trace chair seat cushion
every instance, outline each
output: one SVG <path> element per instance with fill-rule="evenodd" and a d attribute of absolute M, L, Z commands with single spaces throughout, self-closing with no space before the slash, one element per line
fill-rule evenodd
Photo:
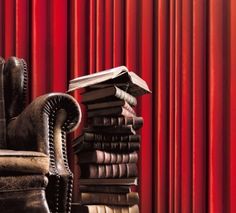
<path fill-rule="evenodd" d="M 45 195 L 45 187 L 47 186 L 48 180 L 45 175 L 34 175 L 30 174 L 30 175 L 6 176 L 0 176 L 0 212 L 7 213 L 23 212 L 24 213 L 38 213 L 36 212 L 45 213 L 50 213 L 48 206 Z"/>
<path fill-rule="evenodd" d="M 17 174 L 44 174 L 48 173 L 49 169 L 49 157 L 46 155 L 40 152 L 26 151 L 4 150 L 2 150 L 4 149 L 0 150 L 0 174 L 8 175 Z"/>

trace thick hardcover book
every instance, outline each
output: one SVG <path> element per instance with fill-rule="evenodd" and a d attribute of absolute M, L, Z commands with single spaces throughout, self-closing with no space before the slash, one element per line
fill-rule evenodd
<path fill-rule="evenodd" d="M 136 133 L 132 126 L 133 125 L 125 125 L 123 126 L 113 126 L 104 128 L 98 127 L 100 128 L 93 127 L 95 128 L 91 127 L 84 128 L 84 133 L 88 132 L 89 133 L 103 134 L 108 135 L 135 135 Z"/>
<path fill-rule="evenodd" d="M 139 209 L 138 205 L 130 206 L 132 207 L 126 206 L 122 206 L 124 207 L 119 206 L 115 206 L 97 205 L 86 205 L 76 204 L 72 204 L 72 212 L 85 213 L 139 213 Z"/>
<path fill-rule="evenodd" d="M 90 119 L 89 118 L 89 123 L 91 126 L 98 127 L 102 127 L 119 126 L 128 125 L 132 125 L 132 127 L 136 130 L 142 127 L 143 123 L 143 118 L 141 117 L 111 117 L 105 116 L 107 117 L 94 117 Z"/>
<path fill-rule="evenodd" d="M 92 133 L 86 132 L 81 136 L 79 137 L 74 140 L 75 142 L 82 139 L 85 141 L 106 142 L 140 142 L 141 140 L 141 136 L 139 135 L 106 135 L 98 133 Z"/>
<path fill-rule="evenodd" d="M 91 118 L 97 116 L 120 116 L 131 117 L 135 117 L 136 115 L 136 114 L 132 112 L 121 106 L 117 106 L 119 107 L 115 107 L 107 109 L 100 109 L 88 111 L 87 116 L 88 114 L 88 118 Z"/>
<path fill-rule="evenodd" d="M 134 115 L 135 113 L 134 109 L 125 101 L 123 100 L 119 100 L 117 101 L 104 102 L 100 103 L 90 104 L 87 105 L 87 109 L 90 111 L 90 110 L 105 109 L 116 107 L 120 107 L 119 106 L 123 107 L 127 110 L 133 113 Z"/>
<path fill-rule="evenodd" d="M 82 142 L 73 145 L 74 154 L 75 153 L 79 153 L 83 151 L 101 150 L 111 152 L 123 152 L 127 153 L 135 151 L 138 151 L 140 148 L 140 143 L 134 142 L 90 142 L 80 141 Z"/>
<path fill-rule="evenodd" d="M 103 165 L 93 164 L 80 164 L 81 176 L 81 178 L 126 178 L 135 177 L 138 175 L 137 166 L 135 163 L 130 163 L 126 164 L 107 164 Z"/>
<path fill-rule="evenodd" d="M 103 185 L 110 186 L 129 186 L 133 185 L 137 186 L 138 182 L 138 178 L 136 177 L 134 178 L 115 178 L 117 179 L 112 178 L 108 179 L 109 178 L 101 178 L 93 179 L 85 178 L 87 179 L 81 178 L 80 177 L 79 182 L 80 186 L 84 185 L 95 186 L 105 186 Z"/>
<path fill-rule="evenodd" d="M 113 85 L 109 87 L 91 91 L 85 92 L 82 94 L 81 95 L 82 99 L 82 103 L 86 104 L 93 103 L 97 103 L 107 101 L 123 100 L 130 104 L 132 106 L 136 106 L 137 104 L 137 99 L 133 96 L 126 92 Z"/>
<path fill-rule="evenodd" d="M 117 83 L 105 82 L 107 83 L 102 83 L 93 85 L 86 88 L 87 91 L 98 89 L 109 87 L 112 85 L 113 85 L 127 92 L 128 92 L 129 84 L 127 83 Z"/>
<path fill-rule="evenodd" d="M 68 92 L 72 91 L 76 89 L 84 88 L 102 83 L 115 84 L 119 85 L 121 83 L 126 83 L 127 85 L 127 92 L 135 96 L 143 95 L 144 94 L 152 92 L 150 91 L 146 82 L 133 72 L 129 72 L 127 68 L 125 66 L 121 66 L 115 68 L 88 75 L 80 77 L 70 80 Z"/>
<path fill-rule="evenodd" d="M 125 194 L 115 194 L 109 193 L 111 194 L 105 193 L 98 193 L 82 192 L 80 195 L 80 203 L 85 205 L 88 204 L 92 205 L 97 204 L 111 205 L 122 206 L 131 206 L 135 205 L 139 203 L 139 197 L 137 192 L 132 192 Z"/>
<path fill-rule="evenodd" d="M 127 153 L 128 154 L 111 153 L 103 151 L 97 150 L 93 151 L 87 152 L 81 152 L 78 157 L 79 157 L 79 162 L 80 164 L 85 163 L 107 164 L 111 164 L 128 163 L 137 163 L 138 159 L 138 155 L 137 152 Z"/>
<path fill-rule="evenodd" d="M 104 185 L 100 186 L 102 185 L 94 186 L 83 186 L 83 185 L 79 187 L 79 191 L 82 192 L 89 192 L 106 193 L 123 194 L 125 194 L 131 192 L 131 187 L 129 186 L 108 186 Z"/>

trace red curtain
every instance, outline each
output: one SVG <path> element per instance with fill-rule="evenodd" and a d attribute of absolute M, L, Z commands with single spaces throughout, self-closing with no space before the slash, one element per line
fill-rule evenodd
<path fill-rule="evenodd" d="M 145 123 L 141 132 L 142 138 L 139 166 L 139 190 L 141 198 L 140 206 L 142 213 L 163 212 L 212 212 L 236 212 L 236 128 L 234 123 L 236 119 L 236 1 L 229 0 L 112 0 L 0 0 L 0 55 L 6 58 L 12 55 L 25 58 L 29 65 L 30 71 L 30 77 L 31 99 L 46 92 L 66 91 L 69 79 L 86 74 L 120 65 L 125 65 L 146 80 L 154 93 L 141 97 L 138 108 L 139 114 L 144 117 Z M 75 186 L 78 184 L 78 168 L 72 153 L 69 148 L 71 167 L 75 174 Z M 74 194 L 74 202 L 78 200 L 78 193 L 75 187 Z"/>

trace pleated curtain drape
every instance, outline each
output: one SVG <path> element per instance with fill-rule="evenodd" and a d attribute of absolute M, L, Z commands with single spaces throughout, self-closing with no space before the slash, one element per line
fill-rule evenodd
<path fill-rule="evenodd" d="M 140 98 L 137 110 L 144 119 L 144 126 L 141 131 L 142 137 L 139 165 L 139 176 L 140 208 L 142 213 L 207 212 L 215 213 L 236 212 L 236 124 L 236 69 L 236 2 L 231 0 L 78 0 L 0 0 L 0 55 L 6 58 L 12 55 L 25 58 L 29 65 L 30 73 L 30 99 L 45 93 L 57 91 L 66 92 L 69 79 L 120 65 L 125 65 L 146 80 L 153 93 Z M 69 142 L 70 165 L 75 175 L 74 201 L 78 201 L 78 167 Z M 77 91 L 74 96 L 79 98 Z M 77 136 L 78 132 L 71 137 Z"/>

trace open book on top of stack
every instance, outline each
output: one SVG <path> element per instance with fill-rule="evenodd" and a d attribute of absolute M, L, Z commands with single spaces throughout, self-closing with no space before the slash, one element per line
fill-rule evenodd
<path fill-rule="evenodd" d="M 124 90 L 128 93 L 136 97 L 147 93 L 151 93 L 150 89 L 148 87 L 147 83 L 141 78 L 133 72 L 129 71 L 128 70 L 125 66 L 120 66 L 111 69 L 84 76 L 80 77 L 70 80 L 69 84 L 69 88 L 68 92 L 74 91 L 74 90 L 83 88 L 87 88 L 87 89 L 91 88 L 97 89 L 112 86 L 110 85 L 115 85 L 120 88 Z"/>
<path fill-rule="evenodd" d="M 134 108 L 137 104 L 136 97 L 150 92 L 146 82 L 134 73 L 128 71 L 126 67 L 122 66 L 116 68 L 77 78 L 70 81 L 68 92 L 78 89 L 84 88 L 86 90 L 81 93 L 82 103 L 86 106 L 87 120 L 86 125 L 83 129 L 83 134 L 76 138 L 73 142 L 73 150 L 78 156 L 78 163 L 80 167 L 80 204 L 71 207 L 81 212 L 95 213 L 110 212 L 125 212 L 134 213 L 139 212 L 138 204 L 139 202 L 139 193 L 131 191 L 132 185 L 137 185 L 138 172 L 137 163 L 141 137 L 137 132 L 143 126 L 143 118 L 137 115 Z"/>

